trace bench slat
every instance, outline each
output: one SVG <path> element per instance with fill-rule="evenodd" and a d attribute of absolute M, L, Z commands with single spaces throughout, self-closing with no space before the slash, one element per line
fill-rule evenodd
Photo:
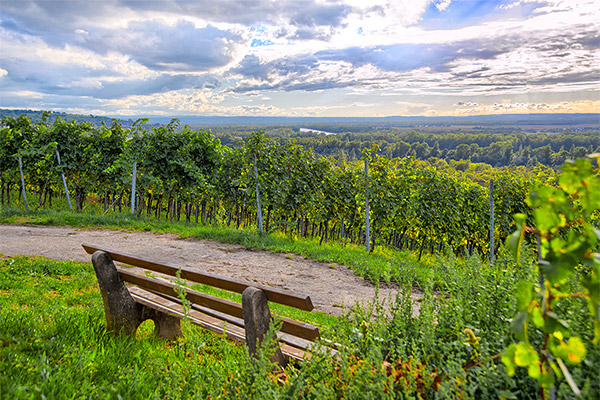
<path fill-rule="evenodd" d="M 245 324 L 243 319 L 237 318 L 223 313 L 217 312 L 209 308 L 200 306 L 196 304 L 191 304 L 191 308 L 202 313 L 239 327 L 244 328 Z M 302 349 L 307 350 L 314 344 L 314 342 L 298 337 L 283 333 L 279 333 L 280 340 L 291 345 Z M 181 304 L 181 299 L 159 293 L 155 293 L 155 294 L 172 302 L 177 304 Z M 320 338 L 321 341 L 325 342 L 325 339 Z"/>
<path fill-rule="evenodd" d="M 180 318 L 184 318 L 184 311 L 181 304 L 170 301 L 156 294 L 135 286 L 129 286 L 130 293 L 136 302 L 157 310 Z M 236 326 L 232 326 L 225 323 L 219 319 L 206 315 L 191 309 L 188 313 L 189 320 L 194 324 L 218 334 L 225 334 L 229 339 L 245 343 L 245 334 L 243 329 Z M 282 343 L 280 347 L 285 357 L 300 361 L 305 360 L 310 358 L 310 353 L 306 352 L 308 345 L 314 344 L 308 341 L 303 345 L 302 339 L 292 337 L 279 333 L 279 338 Z"/>
<path fill-rule="evenodd" d="M 196 291 L 192 289 L 182 287 L 186 293 L 186 297 L 189 301 L 235 317 L 243 319 L 243 312 L 240 304 Z M 117 267 L 118 271 L 126 282 L 137 285 L 146 289 L 173 297 L 180 301 L 174 284 L 161 280 L 136 274 L 122 267 Z M 313 341 L 320 337 L 319 329 L 315 326 L 284 317 L 278 317 L 282 322 L 281 331 L 296 336 Z"/>
<path fill-rule="evenodd" d="M 270 301 L 308 311 L 315 309 L 309 296 L 298 294 L 270 287 L 206 272 L 203 272 L 182 266 L 178 266 L 168 263 L 160 263 L 141 257 L 108 249 L 90 244 L 82 244 L 82 246 L 88 254 L 92 254 L 96 251 L 100 250 L 109 254 L 113 260 L 148 269 L 157 272 L 172 276 L 177 276 L 178 271 L 180 271 L 180 277 L 184 279 L 234 292 L 241 293 L 248 287 L 255 287 L 262 290 Z"/>
<path fill-rule="evenodd" d="M 204 307 L 193 303 L 190 304 L 191 308 L 202 313 L 226 322 L 230 323 L 239 327 L 244 328 L 244 323 L 243 319 L 232 316 L 225 313 L 219 312 L 207 307 Z M 160 293 L 156 293 L 157 295 L 177 304 L 181 304 L 181 300 L 175 297 Z"/>

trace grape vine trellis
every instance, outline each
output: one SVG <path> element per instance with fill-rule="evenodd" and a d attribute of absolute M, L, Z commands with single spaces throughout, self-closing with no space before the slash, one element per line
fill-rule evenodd
<path fill-rule="evenodd" d="M 173 220 L 184 218 L 188 221 L 244 227 L 255 226 L 257 215 L 255 191 L 258 183 L 266 230 L 298 237 L 318 237 L 320 241 L 337 240 L 365 244 L 365 178 L 362 164 L 339 164 L 293 143 L 281 144 L 258 132 L 235 148 L 224 146 L 209 132 L 180 128 L 177 119 L 164 127 L 148 129 L 140 119 L 131 130 L 125 130 L 116 122 L 96 128 L 86 123 L 68 122 L 57 119 L 53 126 L 43 123 L 33 124 L 24 116 L 16 118 L 3 118 L 0 130 L 0 178 L 2 203 L 14 201 L 19 186 L 17 156 L 23 156 L 25 180 L 28 191 L 37 193 L 39 207 L 52 206 L 52 198 L 63 192 L 60 172 L 64 173 L 79 212 L 91 201 L 102 204 L 106 213 L 110 207 L 121 212 L 130 199 L 133 160 L 137 163 L 135 212 Z M 408 158 L 390 160 L 371 150 L 368 154 L 370 165 L 369 187 L 372 247 L 384 245 L 415 250 L 421 254 L 437 251 L 445 244 L 457 252 L 489 252 L 489 206 L 487 189 L 457 171 L 451 173 L 438 171 L 433 165 Z M 495 179 L 494 198 L 497 218 L 495 228 L 496 244 L 513 231 L 512 214 L 530 209 L 525 200 L 529 181 L 523 175 L 500 170 L 480 180 Z M 56 164 L 54 150 L 60 151 L 61 165 Z M 258 175 L 257 183 L 253 168 L 255 155 Z"/>

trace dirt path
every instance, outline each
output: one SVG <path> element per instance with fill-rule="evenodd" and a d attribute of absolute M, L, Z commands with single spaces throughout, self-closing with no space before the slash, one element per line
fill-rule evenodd
<path fill-rule="evenodd" d="M 177 235 L 156 233 L 29 225 L 14 225 L 0 224 L 0 253 L 6 256 L 19 255 L 39 255 L 58 260 L 71 260 L 90 262 L 90 256 L 82 249 L 81 244 L 86 242 L 157 260 L 172 263 L 310 295 L 316 309 L 339 316 L 342 311 L 342 306 L 349 307 L 358 302 L 367 302 L 372 300 L 375 294 L 375 286 L 356 276 L 347 267 L 316 262 L 294 254 L 278 254 L 265 251 L 249 250 L 241 246 L 205 240 L 181 239 Z M 380 288 L 380 298 L 394 297 L 398 288 Z"/>

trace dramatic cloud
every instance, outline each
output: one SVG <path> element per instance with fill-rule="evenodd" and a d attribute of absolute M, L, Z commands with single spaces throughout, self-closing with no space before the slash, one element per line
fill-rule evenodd
<path fill-rule="evenodd" d="M 0 107 L 67 110 L 88 109 L 97 114 L 217 114 L 228 115 L 258 113 L 269 115 L 368 115 L 460 113 L 585 110 L 598 112 L 600 63 L 600 14 L 595 0 L 357 0 L 270 0 L 266 1 L 226 0 L 207 2 L 184 1 L 105 0 L 101 2 L 82 0 L 2 0 L 0 11 Z M 508 102 L 489 102 L 490 97 L 503 96 Z"/>
<path fill-rule="evenodd" d="M 225 65 L 231 61 L 235 46 L 241 40 L 238 35 L 209 26 L 197 29 L 192 22 L 181 21 L 173 26 L 168 26 L 154 20 L 141 22 L 131 22 L 125 29 L 109 30 L 85 34 L 81 39 L 80 46 L 94 51 L 103 54 L 113 51 L 128 55 L 134 60 L 147 67 L 154 70 L 183 71 L 204 71 Z"/>

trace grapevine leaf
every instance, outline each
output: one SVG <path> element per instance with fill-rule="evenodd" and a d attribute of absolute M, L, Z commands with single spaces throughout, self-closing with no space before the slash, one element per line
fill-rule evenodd
<path fill-rule="evenodd" d="M 554 356 L 565 361 L 570 364 L 579 364 L 585 358 L 586 350 L 584 343 L 579 337 L 571 337 L 568 342 L 554 336 L 553 336 L 549 342 L 549 346 L 548 347 Z"/>
<path fill-rule="evenodd" d="M 505 366 L 508 376 L 513 376 L 515 373 L 515 353 L 517 348 L 516 344 L 512 344 L 504 350 L 501 354 L 501 360 Z"/>
<path fill-rule="evenodd" d="M 525 310 L 517 314 L 512 320 L 511 327 L 516 337 L 520 340 L 526 340 L 527 330 L 527 324 L 528 314 Z"/>
<path fill-rule="evenodd" d="M 578 337 L 573 337 L 569 339 L 567 346 L 568 356 L 567 361 L 574 364 L 578 364 L 582 361 L 586 354 L 586 349 L 584 344 L 582 340 Z"/>
<path fill-rule="evenodd" d="M 562 258 L 553 260 L 549 260 L 549 262 L 544 263 L 540 263 L 540 268 L 543 273 L 547 277 L 548 281 L 554 284 L 559 284 L 563 280 L 569 277 L 574 273 L 573 269 L 573 265 L 577 265 L 573 257 L 563 257 Z"/>
<path fill-rule="evenodd" d="M 539 356 L 537 352 L 532 345 L 526 342 L 519 342 L 516 346 L 516 348 L 514 356 L 515 364 L 522 367 L 527 367 L 532 364 L 539 363 Z"/>
<path fill-rule="evenodd" d="M 540 385 L 541 386 L 545 388 L 552 387 L 554 383 L 554 379 L 550 373 L 542 373 L 538 379 L 537 379 Z"/>
<path fill-rule="evenodd" d="M 530 317 L 535 326 L 539 328 L 544 328 L 545 323 L 544 316 L 543 318 L 541 307 L 538 306 L 540 305 L 536 305 L 531 309 L 530 313 Z"/>
<path fill-rule="evenodd" d="M 517 226 L 517 230 L 512 234 L 506 238 L 506 246 L 510 248 L 512 252 L 513 257 L 517 263 L 519 262 L 525 231 L 525 223 L 527 216 L 519 213 L 514 215 L 514 219 Z"/>
<path fill-rule="evenodd" d="M 516 296 L 517 304 L 517 311 L 520 312 L 527 310 L 535 294 L 535 284 L 532 282 L 520 282 L 517 286 L 517 292 Z"/>

